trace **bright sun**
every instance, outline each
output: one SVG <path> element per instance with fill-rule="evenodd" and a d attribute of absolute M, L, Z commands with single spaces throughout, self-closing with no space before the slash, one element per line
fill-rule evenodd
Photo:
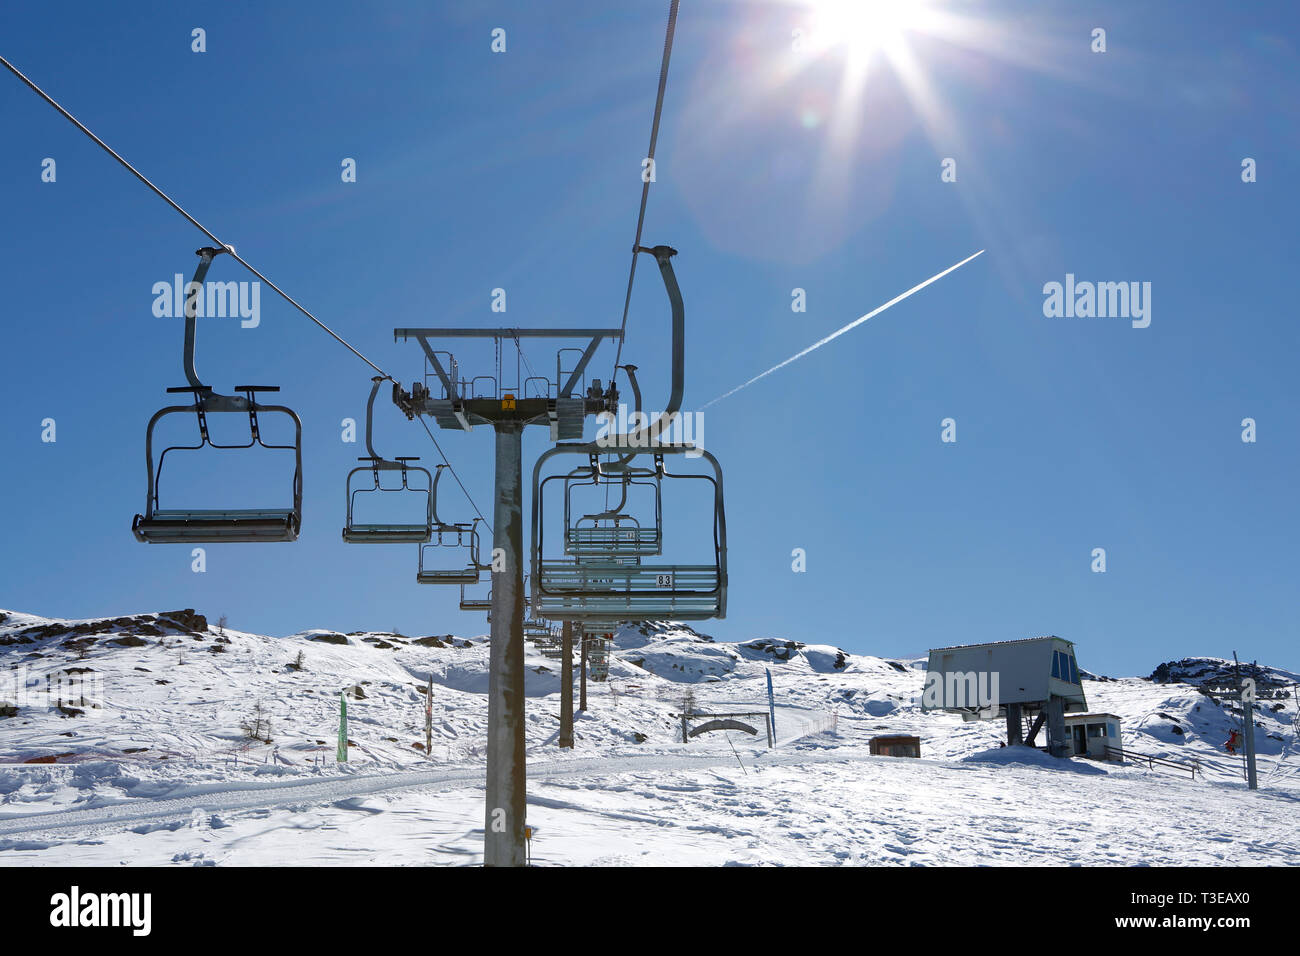
<path fill-rule="evenodd" d="M 846 52 L 850 68 L 860 68 L 879 51 L 893 61 L 905 52 L 908 32 L 925 31 L 932 13 L 926 0 L 816 0 L 812 5 L 811 42 L 819 52 L 842 47 Z"/>
<path fill-rule="evenodd" d="M 969 33 L 972 21 L 952 11 L 962 0 L 779 0 L 796 10 L 794 22 L 795 50 L 786 78 L 818 66 L 838 66 L 838 88 L 831 101 L 803 107 L 798 120 L 809 129 L 824 128 L 824 148 L 816 186 L 830 197 L 843 188 L 852 155 L 865 124 L 875 124 L 878 134 L 890 111 L 885 106 L 900 88 L 911 108 L 910 112 L 930 136 L 951 140 L 955 126 L 929 76 L 925 60 L 933 43 L 960 39 Z M 833 74 L 823 68 L 812 74 L 818 84 Z M 880 94 L 872 101 L 869 95 L 874 91 Z"/>

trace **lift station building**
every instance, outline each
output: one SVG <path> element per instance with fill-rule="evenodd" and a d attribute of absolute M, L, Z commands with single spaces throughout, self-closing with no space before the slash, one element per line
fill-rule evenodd
<path fill-rule="evenodd" d="M 1087 706 L 1072 642 L 1056 636 L 931 649 L 922 699 L 922 712 L 941 710 L 961 714 L 965 720 L 1006 718 L 1007 744 L 1037 746 L 1037 736 L 1046 724 L 1046 748 L 1053 756 L 1065 756 L 1073 752 L 1065 723 L 1065 713 L 1086 712 Z"/>

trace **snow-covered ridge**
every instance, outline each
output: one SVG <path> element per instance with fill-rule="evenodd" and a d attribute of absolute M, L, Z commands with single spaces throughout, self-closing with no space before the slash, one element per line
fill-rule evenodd
<path fill-rule="evenodd" d="M 526 716 L 531 818 L 574 835 L 550 844 L 564 861 L 741 861 L 838 860 L 905 862 L 918 854 L 939 862 L 1214 861 L 1186 840 L 1216 806 L 1241 798 L 1240 763 L 1220 746 L 1240 718 L 1192 684 L 1135 678 L 1084 679 L 1089 707 L 1122 716 L 1125 749 L 1201 764 L 1197 781 L 1146 766 L 1053 760 L 1023 748 L 999 749 L 1002 726 L 919 711 L 925 660 L 892 660 L 772 637 L 724 643 L 685 625 L 656 622 L 621 626 L 615 636 L 608 683 L 589 683 L 589 709 L 576 720 L 576 749 L 559 751 L 559 663 L 527 645 Z M 478 852 L 488 677 L 487 638 L 310 629 L 280 638 L 215 625 L 201 614 L 188 610 L 79 621 L 0 611 L 0 864 L 27 859 L 120 861 L 127 852 L 158 862 L 260 861 L 259 853 L 287 852 L 295 862 L 358 860 L 330 835 L 343 826 L 371 861 L 449 862 Z M 1255 850 L 1212 842 L 1216 854 L 1268 861 L 1300 859 L 1299 840 L 1272 835 L 1300 797 L 1295 768 L 1294 700 L 1267 698 L 1257 714 L 1263 808 Z M 769 671 L 776 689 L 777 749 L 768 751 L 764 735 L 714 734 L 681 744 L 678 714 L 688 697 L 695 711 L 762 713 Z M 1005 843 L 1001 794 L 1039 792 L 1045 818 L 1033 837 Z M 1098 844 L 1082 854 L 1050 807 L 1058 797 L 1084 807 Z M 919 735 L 922 761 L 868 757 L 866 743 L 876 734 Z M 416 825 L 447 834 L 446 856 L 410 855 Z M 347 694 L 349 762 L 334 763 L 340 693 Z M 84 700 L 43 700 L 35 693 L 46 683 L 94 691 Z M 1174 809 L 1182 822 L 1164 838 L 1138 846 L 1121 833 L 1156 832 Z M 295 835 L 280 851 L 256 850 L 243 837 L 262 832 Z M 101 854 L 80 835 L 87 825 L 115 832 Z M 31 815 L 57 812 L 65 835 L 51 838 Z M 1144 823 L 1106 809 L 1115 799 L 1132 809 L 1152 802 Z M 1210 671 L 1173 661 L 1160 672 L 1195 679 Z M 432 682 L 432 749 L 425 753 L 425 692 Z M 727 834 L 743 832 L 748 815 L 759 828 L 740 852 Z M 201 810 L 205 822 L 196 836 L 174 820 Z M 885 793 L 897 800 L 869 825 L 862 821 Z M 925 835 L 947 831 L 961 840 L 941 847 Z M 324 827 L 316 843 L 298 827 Z M 688 828 L 670 840 L 664 827 Z"/>
<path fill-rule="evenodd" d="M 1194 657 L 1163 663 L 1156 667 L 1148 679 L 1156 683 L 1181 683 L 1199 687 L 1211 687 L 1234 683 L 1241 677 L 1248 677 L 1255 680 L 1257 692 L 1262 696 L 1274 696 L 1300 682 L 1300 674 L 1274 667 L 1247 662 L 1239 664 L 1222 658 Z"/>
<path fill-rule="evenodd" d="M 485 728 L 488 648 L 486 638 L 312 629 L 277 638 L 218 626 L 192 609 L 87 620 L 50 619 L 11 611 L 0 612 L 0 667 L 11 676 L 0 697 L 0 761 L 85 759 L 93 755 L 236 765 L 271 748 L 279 765 L 302 768 L 329 760 L 340 690 L 349 690 L 355 758 L 393 768 L 424 763 L 424 688 L 432 680 L 435 718 L 434 754 L 471 756 L 481 752 Z M 866 737 L 875 732 L 916 733 L 926 753 L 960 758 L 996 745 L 1002 729 L 995 723 L 964 724 L 954 717 L 918 711 L 924 661 L 899 661 L 845 652 L 836 646 L 762 637 L 736 643 L 720 642 L 693 628 L 669 621 L 622 625 L 616 633 L 608 683 L 588 686 L 595 702 L 579 726 L 588 746 L 676 743 L 680 726 L 672 715 L 689 692 L 698 707 L 765 704 L 765 673 L 771 669 L 782 705 L 804 714 L 839 717 Z M 1115 712 L 1124 719 L 1125 747 L 1156 756 L 1197 757 L 1231 775 L 1234 763 L 1220 748 L 1238 718 L 1198 689 L 1231 670 L 1231 661 L 1189 659 L 1160 665 L 1152 678 L 1089 679 L 1084 682 L 1091 709 Z M 552 746 L 558 720 L 559 664 L 529 646 L 527 684 L 530 748 Z M 102 705 L 83 707 L 34 706 L 12 699 L 18 674 L 29 682 L 71 672 L 80 680 L 100 682 Z M 1295 682 L 1293 673 L 1261 666 L 1260 754 L 1279 754 L 1290 739 L 1294 700 L 1272 699 L 1270 688 Z M 247 726 L 264 720 L 271 730 L 250 736 Z"/>

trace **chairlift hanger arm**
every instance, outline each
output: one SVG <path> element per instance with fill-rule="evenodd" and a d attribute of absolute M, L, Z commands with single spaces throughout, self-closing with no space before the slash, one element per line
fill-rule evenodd
<path fill-rule="evenodd" d="M 671 0 L 669 12 L 648 149 L 646 155 L 650 163 L 654 161 L 666 90 L 666 85 L 678 14 L 679 0 Z M 637 263 L 652 177 L 644 177 L 641 193 L 639 209 L 621 325 L 621 330 L 626 330 Z M 611 383 L 615 381 L 621 357 L 622 340 L 615 356 L 614 368 L 611 374 Z"/>
<path fill-rule="evenodd" d="M 374 404 L 377 393 L 384 378 L 376 376 L 372 380 L 373 384 L 367 401 L 366 412 L 366 425 L 365 436 L 366 448 L 369 456 L 377 465 L 382 459 L 373 448 L 372 437 Z"/>
<path fill-rule="evenodd" d="M 477 529 L 480 522 L 487 526 L 486 520 L 478 515 L 470 523 L 447 523 L 440 518 L 437 512 L 437 496 L 438 486 L 444 468 L 450 469 L 450 464 L 442 463 L 436 466 L 432 487 L 430 511 L 434 532 L 439 535 L 439 543 L 443 534 L 456 533 L 458 543 L 467 532 L 470 536 L 471 563 L 480 570 L 491 567 L 482 565 L 479 557 L 480 551 L 480 541 Z"/>
<path fill-rule="evenodd" d="M 616 480 L 620 486 L 620 501 L 613 507 L 600 512 L 583 515 L 581 520 L 593 519 L 591 520 L 610 519 L 618 517 L 629 517 L 621 515 L 627 504 L 629 487 L 631 483 L 630 476 L 625 474 Z M 592 481 L 593 485 L 600 486 L 599 477 Z M 566 496 L 572 493 L 572 485 L 566 491 Z"/>
<path fill-rule="evenodd" d="M 671 262 L 677 251 L 665 244 L 653 247 L 638 246 L 636 251 L 648 253 L 654 256 L 659 266 L 671 307 L 671 388 L 667 404 L 657 421 L 633 433 L 612 437 L 615 442 L 644 446 L 652 436 L 664 434 L 671 426 L 679 411 L 684 392 L 684 304 Z M 624 367 L 632 384 L 637 408 L 641 405 L 640 390 L 635 380 L 636 366 L 629 365 Z"/>
<path fill-rule="evenodd" d="M 214 257 L 230 251 L 224 248 L 205 247 L 195 250 L 200 259 L 193 278 L 187 287 L 183 306 L 184 312 L 183 369 L 189 386 L 170 388 L 166 391 L 176 393 L 190 391 L 195 395 L 195 406 L 204 440 L 207 440 L 204 412 L 249 411 L 253 429 L 253 439 L 257 439 L 254 392 L 279 390 L 275 387 L 237 386 L 236 391 L 245 391 L 246 397 L 220 395 L 200 381 L 196 368 L 197 310 L 204 282 Z"/>
<path fill-rule="evenodd" d="M 197 316 L 199 299 L 207 273 L 216 256 L 231 251 L 226 248 L 205 247 L 195 250 L 200 259 L 193 278 L 186 288 L 184 311 L 183 369 L 188 382 L 187 386 L 171 387 L 166 390 L 170 393 L 192 392 L 195 399 L 194 410 L 198 413 L 201 432 L 207 442 L 205 412 L 248 411 L 253 441 L 261 445 L 256 418 L 257 405 L 254 393 L 279 391 L 279 386 L 236 385 L 234 391 L 246 393 L 242 396 L 222 395 L 200 381 L 196 368 L 197 332 Z M 212 447 L 248 447 L 244 446 L 221 446 L 216 444 Z"/>
<path fill-rule="evenodd" d="M 433 520 L 435 527 L 440 528 L 447 527 L 446 523 L 442 521 L 437 512 L 437 505 L 438 485 L 440 481 L 443 469 L 449 467 L 446 463 L 436 464 L 434 480 L 432 486 L 432 501 L 431 505 Z"/>
<path fill-rule="evenodd" d="M 198 376 L 195 365 L 197 313 L 197 297 L 201 295 L 205 278 L 213 259 L 217 256 L 228 251 L 224 248 L 204 247 L 196 251 L 200 259 L 193 278 L 185 290 L 184 309 L 185 320 L 183 354 L 184 369 L 187 380 L 195 390 L 204 388 Z"/>
<path fill-rule="evenodd" d="M 377 394 L 384 381 L 389 380 L 381 376 L 373 376 L 372 381 L 372 388 L 367 401 L 366 411 L 365 440 L 368 457 L 357 459 L 361 461 L 369 461 L 376 470 L 400 470 L 404 473 L 409 470 L 428 470 L 408 465 L 409 462 L 420 461 L 419 456 L 398 456 L 388 460 L 377 453 L 373 447 L 373 426 L 374 406 Z"/>
<path fill-rule="evenodd" d="M 617 505 L 611 509 L 607 508 L 603 513 L 592 516 L 596 518 L 612 518 L 622 512 L 627 503 L 630 480 L 626 478 L 620 482 L 620 499 Z"/>

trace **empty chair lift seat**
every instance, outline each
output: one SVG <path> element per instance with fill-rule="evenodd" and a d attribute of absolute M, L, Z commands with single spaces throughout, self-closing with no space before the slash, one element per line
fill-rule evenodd
<path fill-rule="evenodd" d="M 154 510 L 150 516 L 136 515 L 131 529 L 138 541 L 149 543 L 290 542 L 296 540 L 299 530 L 299 516 L 294 509 L 251 509 L 239 510 L 196 509 L 192 510 Z"/>
<path fill-rule="evenodd" d="M 417 573 L 417 583 L 453 585 L 476 584 L 479 580 L 479 568 L 472 567 L 447 569 L 420 567 Z"/>
<path fill-rule="evenodd" d="M 428 526 L 421 524 L 353 524 L 343 530 L 343 539 L 349 543 L 418 543 L 427 541 L 429 533 Z"/>
<path fill-rule="evenodd" d="M 660 553 L 661 537 L 659 528 L 653 527 L 596 525 L 580 524 L 566 530 L 565 552 L 580 558 L 619 557 L 643 557 Z"/>
<path fill-rule="evenodd" d="M 420 546 L 417 582 L 422 584 L 471 585 L 478 583 L 483 566 L 479 559 L 479 541 L 477 526 L 479 518 L 471 524 L 451 525 L 436 525 L 429 542 Z M 467 552 L 467 561 L 464 566 L 436 567 L 430 564 L 425 555 L 435 553 L 438 548 L 449 548 Z"/>
<path fill-rule="evenodd" d="M 168 406 L 153 415 L 146 432 L 146 457 L 150 469 L 145 513 L 135 515 L 132 524 L 132 534 L 139 542 L 156 543 L 292 542 L 298 538 L 302 517 L 301 422 L 293 411 L 284 406 L 259 404 L 256 400 L 256 393 L 278 391 L 277 387 L 240 385 L 236 387 L 244 396 L 227 396 L 214 393 L 209 386 L 195 385 L 169 388 L 167 392 L 191 392 L 195 398 L 192 406 Z M 221 450 L 259 448 L 292 452 L 295 460 L 291 507 L 247 509 L 191 509 L 163 508 L 159 506 L 159 489 L 164 462 L 170 452 L 192 452 L 205 447 Z M 159 421 L 168 416 L 196 414 L 199 430 L 199 444 L 169 446 L 159 456 L 155 467 L 153 452 L 154 430 Z M 232 413 L 248 416 L 250 441 L 237 445 L 225 445 L 213 442 L 208 429 L 208 416 Z M 293 445 L 266 444 L 262 436 L 259 414 L 285 416 L 295 429 Z"/>
<path fill-rule="evenodd" d="M 368 464 L 350 471 L 347 480 L 347 509 L 342 538 L 347 543 L 366 544 L 426 543 L 432 538 L 434 523 L 434 485 L 428 469 L 409 464 L 420 459 L 413 457 L 399 457 L 389 461 L 376 456 L 357 459 Z M 355 520 L 355 506 L 358 496 L 378 497 L 394 497 L 398 495 L 424 499 L 422 520 L 415 522 L 359 522 Z M 386 488 L 381 483 L 381 473 L 386 471 L 400 473 L 400 487 Z M 359 474 L 368 474 L 371 478 L 371 487 L 353 487 L 353 478 Z M 424 476 L 423 486 L 410 484 L 411 474 Z"/>
<path fill-rule="evenodd" d="M 723 607 L 718 567 L 714 565 L 681 565 L 645 566 L 541 561 L 539 568 L 540 586 L 535 593 L 537 612 L 541 616 L 560 619 L 637 619 L 669 617 L 679 620 L 701 620 L 717 617 Z"/>
<path fill-rule="evenodd" d="M 376 375 L 367 401 L 365 435 L 367 455 L 357 458 L 363 465 L 350 471 L 346 481 L 347 511 L 342 536 L 345 542 L 354 544 L 423 543 L 430 540 L 435 522 L 436 481 L 427 469 L 410 463 L 420 460 L 413 456 L 399 456 L 387 460 L 375 452 L 372 438 L 375 399 L 384 379 Z M 394 499 L 399 496 L 424 500 L 423 519 L 417 522 L 360 522 L 355 519 L 355 506 L 359 496 L 373 501 L 378 498 Z M 380 478 L 385 471 L 399 475 L 398 487 L 385 487 Z M 371 478 L 369 488 L 362 485 L 354 486 L 354 479 L 363 473 Z M 418 478 L 412 485 L 411 476 Z"/>
<path fill-rule="evenodd" d="M 486 596 L 480 597 L 467 596 L 464 589 L 464 585 L 461 585 L 459 605 L 461 610 L 491 611 L 492 603 L 491 589 L 490 588 Z"/>

